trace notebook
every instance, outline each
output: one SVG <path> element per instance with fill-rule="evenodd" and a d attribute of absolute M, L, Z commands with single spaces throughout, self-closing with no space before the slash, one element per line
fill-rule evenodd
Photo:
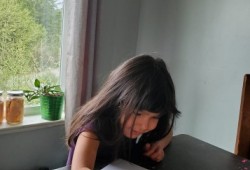
<path fill-rule="evenodd" d="M 103 168 L 102 170 L 148 170 L 146 169 L 145 168 L 132 163 L 122 159 L 118 159 L 116 160 Z"/>

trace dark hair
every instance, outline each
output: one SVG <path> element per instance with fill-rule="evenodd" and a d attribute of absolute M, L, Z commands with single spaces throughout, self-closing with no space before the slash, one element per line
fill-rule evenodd
<path fill-rule="evenodd" d="M 107 143 L 118 140 L 122 135 L 122 129 L 123 125 L 120 125 L 120 117 L 121 109 L 125 114 L 126 112 L 125 123 L 131 114 L 136 113 L 140 110 L 146 110 L 151 112 L 160 113 L 159 123 L 154 131 L 157 137 L 163 137 L 167 132 L 170 125 L 170 120 L 175 118 L 180 113 L 176 107 L 175 91 L 172 79 L 163 60 L 159 58 L 154 58 L 148 55 L 141 55 L 129 59 L 113 70 L 99 92 L 89 101 L 74 115 L 67 140 L 69 147 L 73 144 L 79 130 L 83 127 L 89 124 L 93 125 L 99 140 Z"/>

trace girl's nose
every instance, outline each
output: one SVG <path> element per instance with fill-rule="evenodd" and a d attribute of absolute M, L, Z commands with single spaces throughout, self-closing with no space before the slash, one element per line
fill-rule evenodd
<path fill-rule="evenodd" d="M 158 119 L 148 118 L 149 119 L 145 119 L 141 122 L 140 127 L 141 132 L 146 133 L 144 132 L 148 132 L 156 128 L 158 121 Z"/>
<path fill-rule="evenodd" d="M 145 120 L 141 123 L 140 130 L 143 132 L 147 132 L 150 128 L 150 121 L 149 120 Z"/>
<path fill-rule="evenodd" d="M 146 132 L 148 129 L 148 123 L 144 122 L 146 123 L 142 123 L 141 126 L 141 130 L 140 128 L 141 132 Z"/>

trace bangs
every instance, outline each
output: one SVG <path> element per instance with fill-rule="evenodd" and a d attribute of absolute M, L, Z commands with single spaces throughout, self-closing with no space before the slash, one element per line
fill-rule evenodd
<path fill-rule="evenodd" d="M 156 83 L 152 83 L 151 86 L 153 87 L 147 89 L 151 89 L 143 92 L 143 91 L 137 96 L 134 97 L 138 99 L 136 101 L 136 99 L 134 100 L 136 105 L 135 104 L 136 111 L 145 110 L 152 112 L 161 114 L 159 116 L 159 117 L 164 116 L 162 115 L 168 114 L 168 105 L 171 105 L 168 103 L 167 96 L 170 94 L 166 94 L 166 92 L 162 90 L 164 88 L 160 88 L 160 86 Z"/>
<path fill-rule="evenodd" d="M 150 79 L 134 81 L 135 83 L 127 89 L 123 91 L 122 98 L 123 108 L 127 110 L 128 111 L 136 113 L 139 111 L 146 110 L 152 112 L 161 114 L 158 116 L 160 117 L 164 115 L 167 114 L 170 109 L 171 104 L 170 100 L 172 93 L 171 95 L 170 89 L 166 88 L 166 83 L 161 81 L 159 78 L 155 77 L 151 79 Z"/>
<path fill-rule="evenodd" d="M 163 115 L 167 114 L 167 103 L 165 98 L 164 100 L 164 96 L 156 95 L 156 93 L 152 93 L 150 94 L 140 101 L 138 103 L 136 110 L 138 111 L 142 110 L 146 110 L 150 112 L 158 113 L 160 114 L 159 117 L 163 116 Z"/>

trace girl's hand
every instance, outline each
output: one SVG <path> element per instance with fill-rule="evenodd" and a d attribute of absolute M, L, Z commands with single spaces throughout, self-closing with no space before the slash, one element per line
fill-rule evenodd
<path fill-rule="evenodd" d="M 164 148 L 165 148 L 161 141 L 158 141 L 154 143 L 149 144 L 151 143 L 147 143 L 145 146 L 145 151 L 144 155 L 149 157 L 153 160 L 157 162 L 161 162 L 159 161 L 163 160 L 165 154 L 164 152 Z"/>
<path fill-rule="evenodd" d="M 173 131 L 171 130 L 169 134 L 160 140 L 157 141 L 153 143 L 147 143 L 145 146 L 145 151 L 144 155 L 149 157 L 153 160 L 159 162 L 162 160 L 163 160 L 165 154 L 164 149 L 164 148 L 168 146 L 168 145 L 171 141 L 173 135 Z"/>

